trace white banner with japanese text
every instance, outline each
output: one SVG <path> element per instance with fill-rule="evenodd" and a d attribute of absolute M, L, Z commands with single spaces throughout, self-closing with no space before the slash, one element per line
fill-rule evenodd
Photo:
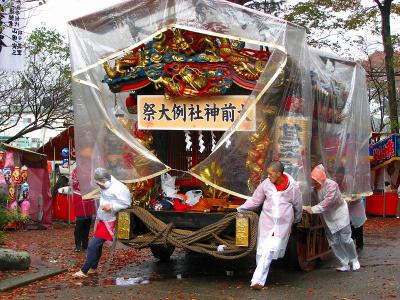
<path fill-rule="evenodd" d="M 23 7 L 23 1 L 19 0 L 0 0 L 0 70 L 5 71 L 22 71 L 24 64 L 24 45 L 23 47 L 24 39 L 23 29 L 26 25 L 25 10 Z"/>
<path fill-rule="evenodd" d="M 138 128 L 146 130 L 150 129 L 167 130 L 201 130 L 224 131 L 230 128 L 233 123 L 240 115 L 241 111 L 248 96 L 246 95 L 222 96 L 187 98 L 186 97 L 166 99 L 163 95 L 138 95 Z M 255 109 L 253 109 L 241 125 L 239 130 L 244 131 L 255 131 Z"/>

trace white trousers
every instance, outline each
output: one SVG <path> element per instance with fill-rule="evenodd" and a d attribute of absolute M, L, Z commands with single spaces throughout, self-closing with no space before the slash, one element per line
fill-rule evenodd
<path fill-rule="evenodd" d="M 251 285 L 257 284 L 264 285 L 265 285 L 266 280 L 269 272 L 270 265 L 272 261 L 271 255 L 270 251 L 266 253 L 261 254 L 263 255 L 256 255 L 256 260 L 257 266 L 253 274 L 252 280 L 251 281 Z"/>
<path fill-rule="evenodd" d="M 347 266 L 351 262 L 358 258 L 354 242 L 351 237 L 351 229 L 350 225 L 346 226 L 337 232 L 333 234 L 330 232 L 328 228 L 325 228 L 325 232 L 329 243 L 332 249 L 334 254 L 341 264 L 343 266 Z"/>

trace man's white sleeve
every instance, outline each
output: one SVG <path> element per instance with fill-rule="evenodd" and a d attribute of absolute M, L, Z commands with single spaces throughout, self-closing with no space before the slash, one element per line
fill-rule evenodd
<path fill-rule="evenodd" d="M 122 189 L 117 192 L 116 193 L 116 199 L 112 204 L 112 210 L 115 212 L 117 212 L 130 206 L 131 204 L 131 196 L 129 191 L 124 185 L 125 189 Z"/>

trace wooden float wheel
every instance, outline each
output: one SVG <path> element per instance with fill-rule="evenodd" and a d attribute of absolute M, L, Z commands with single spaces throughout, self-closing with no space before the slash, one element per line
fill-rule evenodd
<path fill-rule="evenodd" d="M 308 260 L 307 257 L 307 253 L 308 253 L 307 249 L 311 246 L 307 242 L 307 233 L 303 231 L 298 230 L 296 236 L 296 240 L 297 260 L 298 266 L 301 270 L 306 271 L 311 271 L 315 268 L 316 262 L 316 260 Z"/>
<path fill-rule="evenodd" d="M 168 261 L 176 248 L 173 246 L 153 245 L 150 245 L 151 253 L 152 251 L 153 256 L 161 261 Z"/>

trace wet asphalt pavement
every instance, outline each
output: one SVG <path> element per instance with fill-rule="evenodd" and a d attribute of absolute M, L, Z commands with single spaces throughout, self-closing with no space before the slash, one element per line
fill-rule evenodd
<path fill-rule="evenodd" d="M 128 265 L 117 274 L 118 279 L 114 278 L 102 278 L 102 274 L 79 282 L 80 287 L 76 289 L 60 289 L 53 294 L 39 293 L 35 299 L 49 298 L 68 299 L 216 299 L 391 299 L 400 298 L 400 219 L 389 219 L 389 226 L 382 218 L 374 218 L 365 231 L 365 245 L 359 256 L 361 267 L 360 271 L 354 272 L 339 273 L 333 269 L 338 265 L 334 258 L 330 256 L 318 262 L 315 269 L 309 272 L 300 271 L 289 265 L 279 262 L 273 264 L 267 281 L 267 288 L 261 291 L 250 290 L 249 283 L 255 263 L 254 258 L 250 256 L 240 260 L 232 261 L 221 261 L 206 256 L 180 251 L 176 251 L 169 262 L 162 263 L 153 258 L 139 263 Z M 118 284 L 129 283 L 137 285 L 120 286 L 116 285 L 116 280 Z"/>

